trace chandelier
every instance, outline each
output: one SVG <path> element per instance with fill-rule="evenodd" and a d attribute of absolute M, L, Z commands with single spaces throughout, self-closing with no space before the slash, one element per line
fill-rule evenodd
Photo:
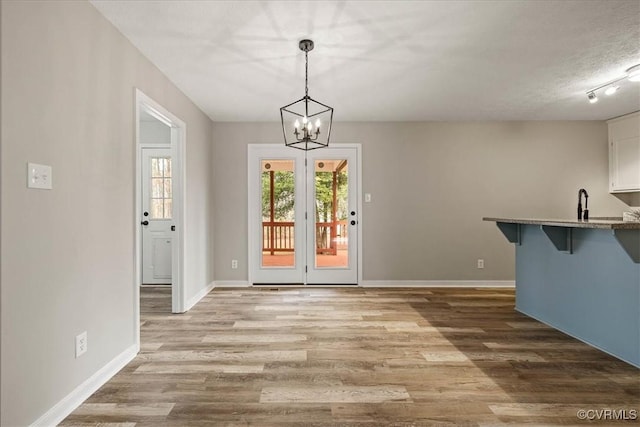
<path fill-rule="evenodd" d="M 314 49 L 314 41 L 306 39 L 299 42 L 299 47 L 305 54 L 305 95 L 300 99 L 280 108 L 282 127 L 286 146 L 307 151 L 320 148 L 327 147 L 329 143 L 333 113 L 333 108 L 311 98 L 308 93 L 308 52 Z"/>

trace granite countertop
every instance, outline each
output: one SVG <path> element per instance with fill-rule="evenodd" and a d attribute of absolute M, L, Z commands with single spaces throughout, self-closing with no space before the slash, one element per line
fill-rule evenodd
<path fill-rule="evenodd" d="M 545 219 L 523 218 L 504 218 L 484 217 L 483 220 L 488 221 L 519 224 L 555 226 L 573 228 L 613 229 L 623 229 L 640 230 L 640 222 L 623 221 L 621 218 L 595 217 L 586 221 L 582 220 L 560 219 Z"/>

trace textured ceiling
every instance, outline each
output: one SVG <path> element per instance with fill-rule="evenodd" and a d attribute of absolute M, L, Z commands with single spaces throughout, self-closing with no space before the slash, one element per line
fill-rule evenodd
<path fill-rule="evenodd" d="M 214 121 L 279 121 L 279 108 L 304 95 L 304 53 L 298 49 L 298 40 L 311 37 L 317 46 L 309 55 L 309 95 L 335 108 L 336 121 L 507 120 L 580 120 L 607 119 L 640 109 L 640 83 L 622 82 L 620 93 L 589 105 L 584 92 L 622 74 L 625 69 L 640 62 L 640 0 L 536 1 L 327 1 L 300 2 L 282 1 L 114 1 L 92 0 L 92 4 Z"/>

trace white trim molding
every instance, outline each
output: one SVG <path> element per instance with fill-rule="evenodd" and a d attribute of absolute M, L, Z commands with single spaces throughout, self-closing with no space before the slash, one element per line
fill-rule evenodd
<path fill-rule="evenodd" d="M 214 282 L 212 282 L 204 288 L 187 301 L 185 307 L 185 311 L 189 310 L 194 306 L 211 291 L 214 287 Z"/>
<path fill-rule="evenodd" d="M 251 283 L 249 281 L 241 280 L 226 280 L 221 281 L 214 281 L 213 283 L 213 287 L 218 288 L 244 288 L 251 287 Z"/>
<path fill-rule="evenodd" d="M 142 147 L 147 145 L 141 144 L 140 131 L 140 111 L 145 111 L 171 127 L 171 148 L 174 166 L 173 189 L 173 222 L 176 227 L 172 239 L 175 244 L 172 245 L 172 313 L 185 313 L 186 293 L 184 278 L 186 246 L 185 242 L 186 230 L 186 137 L 187 127 L 186 123 L 173 114 L 138 88 L 134 88 L 135 92 L 135 133 L 136 155 L 135 198 L 134 215 L 135 223 L 135 270 L 134 285 L 135 289 L 134 302 L 136 321 L 135 332 L 139 344 L 139 302 L 140 298 L 139 287 L 142 283 L 141 260 L 141 229 L 142 213 L 140 208 L 141 204 L 142 186 L 141 170 L 142 166 Z"/>
<path fill-rule="evenodd" d="M 455 287 L 464 288 L 515 288 L 515 280 L 363 280 L 359 285 L 363 287 L 374 288 L 414 288 L 437 287 L 444 287 L 451 288 Z"/>
<path fill-rule="evenodd" d="M 31 425 L 32 427 L 41 426 L 54 426 L 58 424 L 78 407 L 96 391 L 108 381 L 131 361 L 135 358 L 138 352 L 138 346 L 134 344 L 118 355 L 72 391 L 33 423 Z"/>
<path fill-rule="evenodd" d="M 435 287 L 460 288 L 515 288 L 515 280 L 362 280 L 359 285 L 360 287 L 375 288 L 431 288 Z M 241 280 L 222 280 L 213 282 L 209 286 L 212 288 L 244 288 L 253 287 L 249 281 Z M 318 285 L 318 287 L 332 287 L 329 285 Z M 300 287 L 310 287 L 310 285 L 300 285 Z M 277 288 L 277 282 L 272 285 Z"/>

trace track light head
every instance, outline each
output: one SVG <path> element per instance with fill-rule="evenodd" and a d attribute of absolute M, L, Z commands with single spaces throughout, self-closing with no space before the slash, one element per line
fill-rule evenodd
<path fill-rule="evenodd" d="M 599 100 L 594 92 L 588 92 L 587 95 L 590 103 L 595 103 Z"/>
<path fill-rule="evenodd" d="M 615 94 L 617 91 L 619 87 L 620 86 L 616 86 L 612 85 L 607 88 L 604 93 L 609 96 Z"/>
<path fill-rule="evenodd" d="M 640 64 L 636 64 L 638 65 L 633 66 L 626 70 L 627 77 L 629 81 L 636 82 L 640 82 Z"/>

